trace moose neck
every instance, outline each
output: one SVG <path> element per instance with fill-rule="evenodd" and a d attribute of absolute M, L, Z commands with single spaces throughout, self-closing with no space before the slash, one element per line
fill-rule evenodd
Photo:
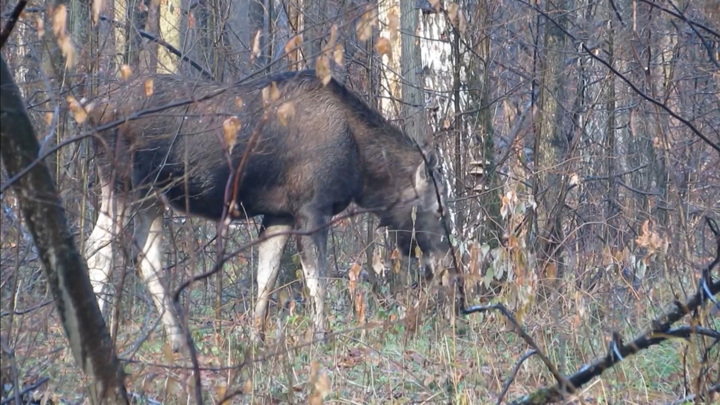
<path fill-rule="evenodd" d="M 363 163 L 363 194 L 355 203 L 365 208 L 387 208 L 398 204 L 413 187 L 413 179 L 417 168 L 423 161 L 416 147 L 406 135 L 383 119 L 383 125 L 372 127 L 358 120 L 350 119 L 351 129 L 358 147 Z"/>

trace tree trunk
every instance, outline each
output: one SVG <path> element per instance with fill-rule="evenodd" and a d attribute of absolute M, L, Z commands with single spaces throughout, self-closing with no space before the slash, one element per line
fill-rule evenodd
<path fill-rule="evenodd" d="M 0 101 L 0 143 L 4 165 L 9 176 L 14 176 L 31 166 L 30 170 L 15 183 L 15 190 L 26 221 L 39 252 L 48 281 L 75 360 L 85 373 L 93 379 L 90 391 L 91 403 L 128 403 L 124 385 L 124 371 L 115 354 L 109 332 L 103 319 L 89 280 L 86 265 L 75 245 L 72 234 L 67 226 L 65 213 L 48 170 L 43 162 L 34 163 L 39 151 L 37 139 L 21 98 L 4 58 L 0 57 Z"/>
<path fill-rule="evenodd" d="M 562 276 L 561 252 L 563 236 L 562 221 L 565 202 L 565 192 L 563 166 L 569 147 L 563 118 L 566 114 L 559 102 L 567 100 L 565 71 L 564 67 L 567 47 L 567 39 L 562 29 L 567 29 L 570 5 L 568 0 L 546 3 L 546 13 L 552 20 L 546 19 L 544 45 L 541 63 L 541 75 L 539 89 L 539 121 L 536 125 L 534 196 L 539 205 L 537 220 L 538 250 L 547 278 L 551 279 Z"/>
<path fill-rule="evenodd" d="M 164 41 L 178 49 L 182 50 L 181 41 L 181 9 L 182 5 L 181 0 L 165 0 L 160 2 L 159 11 L 159 35 Z M 164 46 L 160 46 L 158 50 L 158 62 L 157 73 L 176 73 L 179 61 L 177 57 L 169 52 Z"/>
<path fill-rule="evenodd" d="M 419 40 L 416 35 L 418 24 L 419 12 L 415 7 L 415 0 L 399 0 L 400 8 L 401 54 L 393 57 L 401 59 L 400 66 L 402 70 L 402 94 L 404 130 L 410 136 L 420 145 L 426 146 L 429 144 L 425 111 L 425 96 L 423 90 L 422 70 L 423 66 L 419 44 Z"/>

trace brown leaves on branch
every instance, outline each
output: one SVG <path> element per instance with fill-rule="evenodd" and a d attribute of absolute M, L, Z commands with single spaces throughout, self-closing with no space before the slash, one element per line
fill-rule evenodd
<path fill-rule="evenodd" d="M 75 47 L 69 34 L 67 31 L 67 8 L 65 4 L 60 4 L 52 10 L 53 32 L 57 39 L 57 42 L 62 54 L 66 61 L 66 68 L 71 68 L 75 66 L 76 62 L 76 52 Z"/>

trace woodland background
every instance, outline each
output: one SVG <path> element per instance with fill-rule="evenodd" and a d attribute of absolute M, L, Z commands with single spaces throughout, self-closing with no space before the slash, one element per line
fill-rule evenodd
<path fill-rule="evenodd" d="M 418 287 L 412 260 L 402 261 L 388 237 L 368 215 L 339 220 L 330 231 L 329 317 L 334 341 L 310 345 L 298 261 L 292 248 L 285 252 L 282 281 L 271 316 L 271 348 L 258 351 L 248 340 L 256 252 L 251 248 L 226 263 L 223 274 L 193 285 L 183 298 L 197 348 L 205 400 L 244 403 L 419 403 L 483 403 L 507 401 L 554 383 L 553 374 L 529 349 L 540 350 L 566 376 L 644 330 L 676 299 L 683 302 L 701 287 L 701 272 L 715 256 L 716 240 L 704 221 L 720 215 L 720 8 L 718 0 L 457 0 L 214 0 L 29 1 L 2 50 L 24 99 L 55 182 L 79 247 L 88 236 L 96 216 L 99 193 L 87 129 L 79 126 L 78 100 L 96 98 L 105 77 L 153 71 L 178 73 L 192 79 L 204 76 L 228 83 L 273 72 L 313 68 L 346 84 L 410 135 L 438 150 L 449 195 L 447 210 L 470 304 L 504 303 L 537 346 L 518 336 L 512 322 L 495 310 L 461 317 L 453 313 L 452 290 L 433 285 Z M 28 392 L 33 401 L 80 402 L 88 380 L 74 366 L 36 253 L 3 170 L 1 250 L 2 402 L 13 400 L 12 387 L 38 387 Z M 573 401 L 589 403 L 676 403 L 697 398 L 709 401 L 720 380 L 718 337 L 689 334 L 629 357 L 577 392 Z M 126 373 L 128 390 L 139 402 L 187 402 L 195 389 L 188 360 L 166 346 L 150 299 L 125 255 L 116 262 L 117 309 L 106 317 Z M 169 284 L 176 286 L 189 277 L 209 270 L 217 258 L 216 225 L 167 213 Z M 228 251 L 255 238 L 258 222 L 234 224 L 224 242 Z M 720 329 L 719 312 L 708 305 L 697 311 L 690 324 Z M 16 1 L 1 0 L 2 27 L 12 20 Z"/>

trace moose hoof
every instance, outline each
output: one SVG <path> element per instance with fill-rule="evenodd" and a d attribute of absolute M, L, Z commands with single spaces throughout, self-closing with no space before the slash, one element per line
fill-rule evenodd
<path fill-rule="evenodd" d="M 316 343 L 327 343 L 328 341 L 328 332 L 323 329 L 319 329 L 321 330 L 316 329 L 313 333 L 313 341 Z"/>
<path fill-rule="evenodd" d="M 173 352 L 176 353 L 180 352 L 183 349 L 184 345 L 184 336 L 179 334 L 173 334 L 170 339 L 170 345 Z"/>
<path fill-rule="evenodd" d="M 255 329 L 253 329 L 250 334 L 251 342 L 257 345 L 260 345 L 264 344 L 265 340 L 265 335 L 264 331 Z"/>

